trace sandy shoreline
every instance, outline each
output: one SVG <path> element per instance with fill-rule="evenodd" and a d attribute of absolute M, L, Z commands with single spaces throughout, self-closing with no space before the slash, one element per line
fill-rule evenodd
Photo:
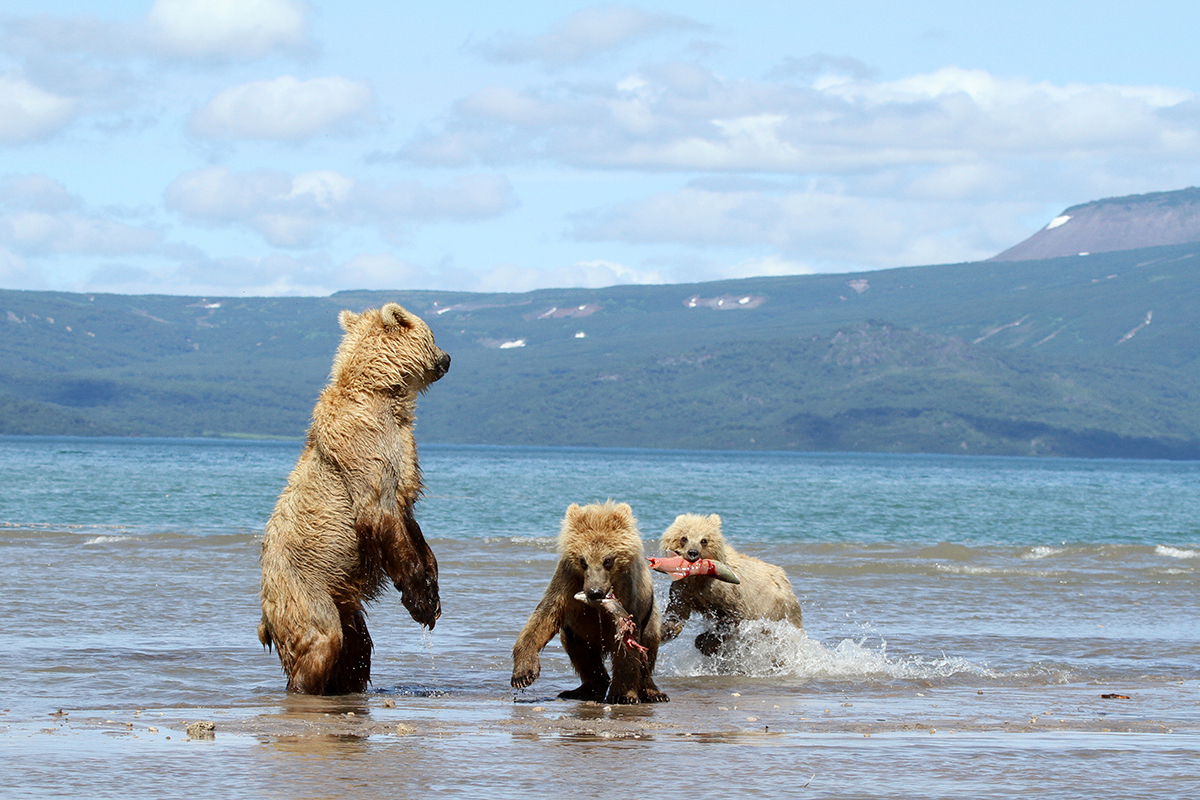
<path fill-rule="evenodd" d="M 179 737 L 190 739 L 235 736 L 301 738 L 463 736 L 475 735 L 481 730 L 518 736 L 553 736 L 616 739 L 652 737 L 697 737 L 726 740 L 806 734 L 856 734 L 865 736 L 919 733 L 1136 733 L 1151 734 L 1200 733 L 1195 711 L 1182 709 L 1179 715 L 1146 714 L 1135 696 L 1101 697 L 1110 692 L 1089 691 L 1090 709 L 1066 709 L 1062 696 L 1041 698 L 1046 710 L 1023 714 L 1008 703 L 987 702 L 986 697 L 1004 692 L 975 690 L 979 708 L 964 707 L 960 696 L 943 698 L 943 709 L 901 710 L 894 698 L 887 700 L 892 713 L 881 718 L 880 702 L 853 703 L 834 696 L 798 707 L 795 696 L 744 696 L 737 692 L 715 697 L 683 696 L 670 704 L 633 706 L 559 700 L 552 696 L 477 698 L 440 697 L 396 698 L 372 694 L 340 698 L 285 697 L 282 705 L 274 708 L 61 710 L 48 714 L 44 720 L 0 717 L 0 738 L 22 733 L 75 733 L 98 730 L 109 735 Z M 213 722 L 212 736 L 187 731 L 196 722 Z"/>
<path fill-rule="evenodd" d="M 574 798 L 692 798 L 719 790 L 747 797 L 779 798 L 797 795 L 886 798 L 933 797 L 1152 798 L 1193 796 L 1198 783 L 1192 770 L 1200 755 L 1194 685 L 1185 687 L 1176 712 L 1159 713 L 1135 694 L 1128 700 L 1101 700 L 1101 686 L 1039 692 L 1036 705 L 1008 690 L 912 690 L 849 699 L 835 693 L 753 693 L 676 687 L 670 703 L 628 707 L 557 700 L 551 695 L 490 695 L 401 696 L 375 693 L 347 698 L 263 697 L 264 703 L 221 708 L 63 709 L 61 714 L 0 716 L 0 782 L 7 798 L 175 796 L 181 789 L 213 798 L 387 798 L 463 796 L 523 800 L 551 793 Z M 212 722 L 211 736 L 192 726 Z"/>

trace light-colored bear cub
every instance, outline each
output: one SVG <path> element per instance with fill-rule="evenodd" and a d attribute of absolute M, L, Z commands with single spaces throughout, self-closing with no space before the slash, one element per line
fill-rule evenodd
<path fill-rule="evenodd" d="M 740 553 L 725 541 L 721 528 L 721 518 L 717 515 L 682 514 L 663 533 L 660 544 L 663 549 L 693 562 L 703 558 L 723 562 L 740 578 L 740 584 L 728 583 L 709 576 L 689 576 L 672 583 L 663 625 L 663 641 L 677 638 L 691 614 L 695 613 L 712 621 L 712 629 L 699 635 L 694 644 L 705 655 L 714 655 L 730 640 L 738 623 L 744 620 L 787 621 L 802 631 L 802 616 L 800 604 L 784 571 L 779 567 Z"/>

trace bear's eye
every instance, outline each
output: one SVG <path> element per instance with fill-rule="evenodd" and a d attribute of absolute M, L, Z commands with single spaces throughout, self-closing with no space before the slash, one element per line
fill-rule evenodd
<path fill-rule="evenodd" d="M 700 542 L 701 547 L 703 547 L 707 546 L 708 542 L 708 540 L 703 538 Z"/>
<path fill-rule="evenodd" d="M 681 536 L 680 542 L 682 545 L 686 545 L 688 541 L 687 537 L 683 536 L 682 538 Z"/>
<path fill-rule="evenodd" d="M 582 569 L 586 570 L 587 568 L 587 562 L 586 558 L 582 557 L 579 560 L 580 565 Z"/>
<path fill-rule="evenodd" d="M 610 556 L 604 559 L 603 565 L 606 570 L 611 570 L 613 566 L 614 562 L 614 558 Z"/>

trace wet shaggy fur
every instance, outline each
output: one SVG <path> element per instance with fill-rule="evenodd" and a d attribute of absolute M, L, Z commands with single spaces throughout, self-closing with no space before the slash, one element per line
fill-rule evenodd
<path fill-rule="evenodd" d="M 560 559 L 549 586 L 521 632 L 513 648 L 512 686 L 521 689 L 533 684 L 540 672 L 539 653 L 556 633 L 582 683 L 580 687 L 560 693 L 561 698 L 628 704 L 667 701 L 669 697 L 658 689 L 652 677 L 660 641 L 660 616 L 655 604 L 652 580 L 637 525 L 629 505 L 610 502 L 581 507 L 572 503 L 564 516 L 558 540 Z M 612 615 L 574 598 L 581 591 L 596 601 L 613 594 L 637 622 L 636 639 L 646 653 L 622 645 Z M 611 681 L 604 661 L 611 656 L 612 674 Z"/>
<path fill-rule="evenodd" d="M 710 620 L 714 628 L 696 637 L 696 647 L 707 655 L 713 655 L 730 639 L 738 622 L 753 619 L 773 621 L 786 620 L 802 631 L 801 608 L 789 581 L 781 568 L 740 553 L 727 543 L 721 531 L 721 518 L 717 515 L 684 514 L 677 517 L 661 538 L 661 548 L 694 562 L 701 558 L 723 561 L 740 578 L 740 585 L 705 576 L 691 576 L 671 583 L 667 608 L 664 616 L 663 641 L 676 638 L 691 615 L 696 613 Z"/>
<path fill-rule="evenodd" d="M 277 649 L 290 691 L 312 694 L 340 694 L 364 691 L 369 683 L 372 642 L 367 629 L 363 605 L 381 593 L 389 581 L 401 592 L 403 603 L 415 621 L 431 629 L 440 615 L 437 562 L 413 516 L 413 505 L 423 489 L 413 433 L 417 395 L 447 372 L 451 358 L 437 346 L 425 322 L 394 303 L 358 314 L 343 310 L 338 319 L 345 333 L 335 356 L 329 381 L 317 401 L 306 444 L 268 521 L 261 551 L 261 621 L 257 634 L 264 645 Z"/>

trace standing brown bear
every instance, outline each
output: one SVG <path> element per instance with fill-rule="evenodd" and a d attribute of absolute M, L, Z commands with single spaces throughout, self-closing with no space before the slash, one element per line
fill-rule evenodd
<path fill-rule="evenodd" d="M 512 687 L 525 688 L 534 682 L 540 673 L 539 653 L 556 633 L 582 682 L 578 688 L 560 693 L 559 698 L 629 704 L 667 701 L 669 697 L 658 689 L 652 677 L 660 641 L 660 617 L 654 601 L 652 579 L 635 518 L 628 504 L 614 504 L 611 500 L 603 504 L 569 505 L 558 536 L 559 562 L 549 586 L 521 632 L 513 648 Z M 612 658 L 612 682 L 605 667 L 606 655 Z"/>
<path fill-rule="evenodd" d="M 798 629 L 803 630 L 800 604 L 784 571 L 779 567 L 740 553 L 724 540 L 719 515 L 682 514 L 663 533 L 660 544 L 663 550 L 670 551 L 694 563 L 701 558 L 723 562 L 739 577 L 740 583 L 734 584 L 706 576 L 685 577 L 671 584 L 664 625 L 664 641 L 676 638 L 693 611 L 714 622 L 713 630 L 699 634 L 694 645 L 706 655 L 712 656 L 730 639 L 739 621 L 757 619 L 772 621 L 786 620 Z"/>
<path fill-rule="evenodd" d="M 340 694 L 364 691 L 369 682 L 372 644 L 366 625 L 363 605 L 378 596 L 389 579 L 401 593 L 403 603 L 415 621 L 431 629 L 440 615 L 437 562 L 412 514 L 422 486 L 413 429 L 417 395 L 447 372 L 451 357 L 435 345 L 431 331 L 423 321 L 394 302 L 358 315 L 344 310 L 337 318 L 345 333 L 335 355 L 330 380 L 317 401 L 306 444 L 268 521 L 261 551 L 261 621 L 257 633 L 264 646 L 276 648 L 291 691 L 312 694 Z"/>

